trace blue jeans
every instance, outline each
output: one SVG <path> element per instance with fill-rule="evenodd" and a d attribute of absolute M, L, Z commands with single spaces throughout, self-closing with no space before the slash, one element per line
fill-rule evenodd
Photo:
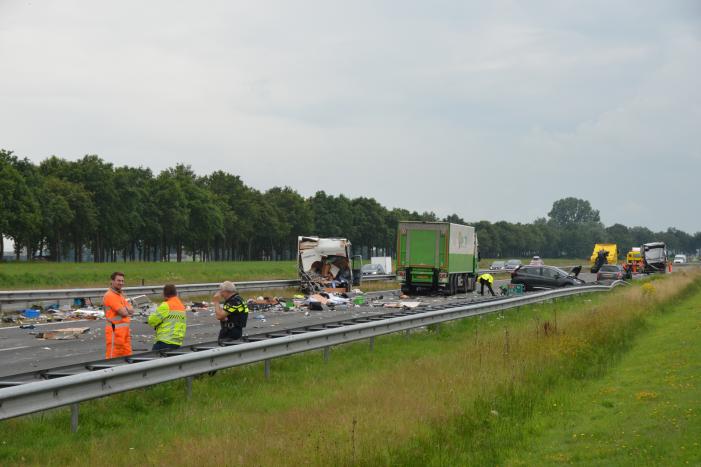
<path fill-rule="evenodd" d="M 180 346 L 175 344 L 171 344 L 159 341 L 156 341 L 153 346 L 152 351 L 169 350 L 175 350 L 180 348 Z"/>

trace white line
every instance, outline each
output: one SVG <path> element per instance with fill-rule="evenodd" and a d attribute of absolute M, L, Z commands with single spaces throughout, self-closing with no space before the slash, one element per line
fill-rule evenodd
<path fill-rule="evenodd" d="M 29 347 L 30 346 L 18 346 L 20 347 L 15 347 L 3 349 L 0 349 L 0 352 L 5 351 L 21 349 Z"/>
<path fill-rule="evenodd" d="M 39 323 L 26 323 L 28 324 L 32 324 L 35 326 L 58 325 L 65 324 L 82 322 L 91 321 L 95 321 L 97 320 L 83 319 L 77 320 L 66 320 L 53 322 Z M 8 326 L 4 327 L 0 327 L 0 330 L 9 329 L 19 329 L 21 326 Z M 24 329 L 30 329 L 29 327 Z"/>
<path fill-rule="evenodd" d="M 187 327 L 191 327 L 200 326 L 204 324 L 202 323 L 199 323 L 195 324 L 191 324 L 187 325 Z"/>

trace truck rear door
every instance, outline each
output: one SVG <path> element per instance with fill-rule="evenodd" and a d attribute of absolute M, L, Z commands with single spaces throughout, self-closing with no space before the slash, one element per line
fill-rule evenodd
<path fill-rule="evenodd" d="M 430 267 L 438 267 L 440 260 L 439 256 L 440 232 L 436 230 L 417 229 L 408 231 L 408 257 L 410 265 L 415 266 L 420 265 Z"/>

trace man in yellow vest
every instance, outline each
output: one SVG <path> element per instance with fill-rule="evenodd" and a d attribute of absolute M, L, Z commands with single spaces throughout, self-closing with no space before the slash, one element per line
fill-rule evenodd
<path fill-rule="evenodd" d="M 148 318 L 148 324 L 156 330 L 156 342 L 151 350 L 170 350 L 179 348 L 182 344 L 186 333 L 186 312 L 185 307 L 177 295 L 176 285 L 168 284 L 164 286 L 163 294 L 165 299 L 158 307 L 155 312 L 151 313 Z"/>
<path fill-rule="evenodd" d="M 488 273 L 484 273 L 479 276 L 477 280 L 478 280 L 481 286 L 480 295 L 484 295 L 484 290 L 485 284 L 488 288 L 488 289 L 492 296 L 495 296 L 492 286 L 494 279 L 492 275 Z"/>

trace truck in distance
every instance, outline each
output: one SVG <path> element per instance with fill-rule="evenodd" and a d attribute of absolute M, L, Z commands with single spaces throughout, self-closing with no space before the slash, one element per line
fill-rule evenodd
<path fill-rule="evenodd" d="M 647 274 L 657 272 L 665 273 L 667 269 L 668 261 L 666 246 L 665 242 L 652 242 L 644 244 L 640 247 L 641 255 L 643 263 L 643 270 L 642 272 Z"/>
<path fill-rule="evenodd" d="M 397 275 L 403 293 L 415 293 L 419 290 L 439 291 L 449 295 L 461 292 L 474 291 L 478 269 L 478 242 L 474 227 L 446 222 L 401 221 L 398 226 L 397 245 Z"/>
<path fill-rule="evenodd" d="M 593 252 L 590 258 L 591 272 L 596 273 L 603 264 L 616 264 L 618 259 L 617 245 L 612 243 L 596 243 Z"/>

